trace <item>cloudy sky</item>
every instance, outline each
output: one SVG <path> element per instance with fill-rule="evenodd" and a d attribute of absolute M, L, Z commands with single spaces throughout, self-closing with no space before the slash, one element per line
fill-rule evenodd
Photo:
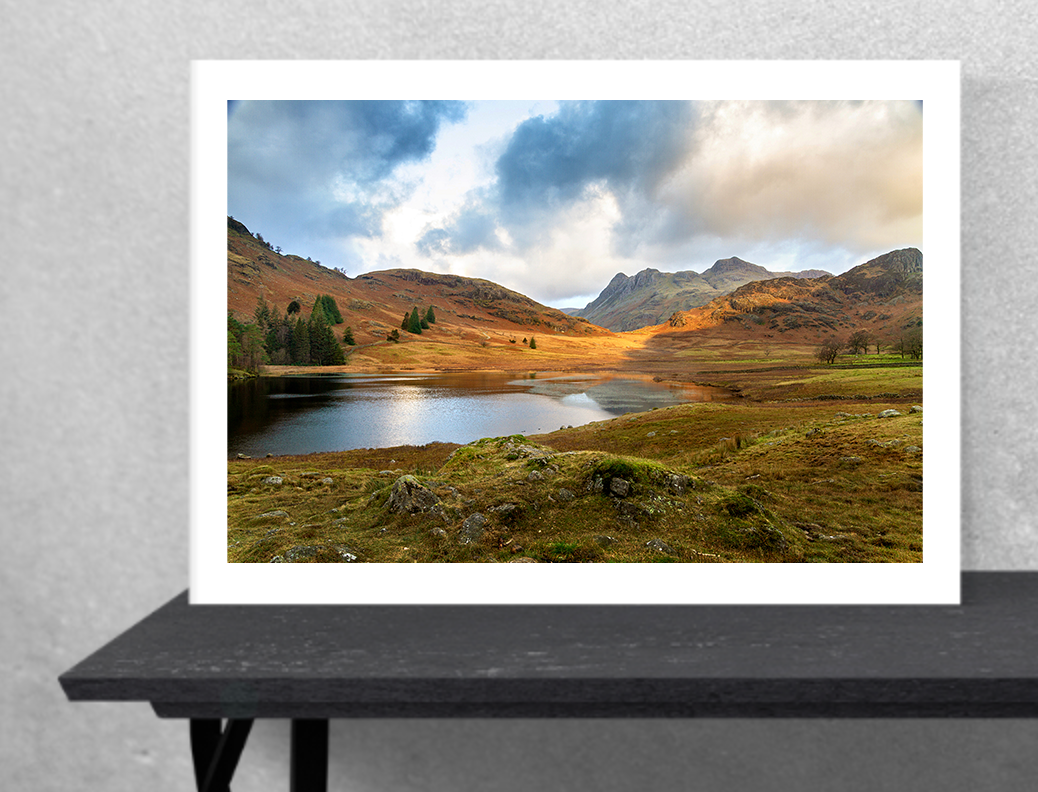
<path fill-rule="evenodd" d="M 286 252 L 308 257 L 353 276 L 372 270 L 406 267 L 486 278 L 558 307 L 582 306 L 595 297 L 618 271 L 631 275 L 645 268 L 704 271 L 717 259 L 736 256 L 776 271 L 819 268 L 838 273 L 894 248 L 922 245 L 922 107 L 914 102 L 487 101 L 483 102 L 305 101 L 231 102 L 228 111 L 228 213 Z"/>

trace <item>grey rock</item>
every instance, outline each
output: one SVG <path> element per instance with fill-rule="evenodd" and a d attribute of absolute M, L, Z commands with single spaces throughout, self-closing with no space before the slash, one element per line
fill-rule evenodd
<path fill-rule="evenodd" d="M 321 483 L 325 485 L 330 485 L 334 483 L 333 479 L 330 477 L 327 477 L 323 478 Z"/>
<path fill-rule="evenodd" d="M 920 446 L 910 445 L 905 447 L 904 451 L 907 453 L 919 453 L 923 450 Z"/>
<path fill-rule="evenodd" d="M 651 438 L 656 436 L 656 432 L 655 431 L 651 431 L 646 434 L 646 438 Z"/>
<path fill-rule="evenodd" d="M 358 554 L 349 547 L 342 545 L 332 545 L 331 547 L 337 552 L 344 562 L 350 563 L 358 560 Z"/>
<path fill-rule="evenodd" d="M 270 485 L 277 486 L 283 484 L 283 478 L 279 476 L 270 476 L 262 479 L 261 483 L 266 485 Z"/>
<path fill-rule="evenodd" d="M 667 478 L 667 488 L 672 494 L 681 495 L 685 493 L 689 483 L 689 477 L 682 474 L 670 474 Z"/>
<path fill-rule="evenodd" d="M 273 510 L 275 511 L 266 512 L 256 516 L 254 519 L 258 520 L 271 518 L 286 518 L 290 516 L 286 511 L 280 510 Z"/>
<path fill-rule="evenodd" d="M 910 407 L 909 412 L 911 414 L 922 413 L 924 408 L 920 405 L 914 405 Z"/>
<path fill-rule="evenodd" d="M 528 557 L 518 557 L 510 560 L 509 563 L 539 563 L 536 559 Z"/>
<path fill-rule="evenodd" d="M 566 502 L 573 501 L 576 497 L 575 493 L 568 489 L 564 488 L 560 488 L 557 495 L 558 495 L 559 500 Z"/>
<path fill-rule="evenodd" d="M 412 475 L 405 475 L 398 478 L 392 486 L 387 504 L 390 511 L 401 513 L 410 513 L 425 512 L 431 510 L 439 501 L 438 497 L 430 490 L 425 487 Z"/>
<path fill-rule="evenodd" d="M 430 514 L 440 519 L 445 523 L 448 524 L 454 521 L 455 517 L 452 511 L 445 507 L 442 502 L 436 502 L 429 510 Z"/>
<path fill-rule="evenodd" d="M 492 507 L 488 510 L 495 513 L 505 522 L 511 522 L 517 519 L 522 513 L 522 508 L 516 504 L 512 503 L 506 503 L 495 507 Z"/>
<path fill-rule="evenodd" d="M 592 541 L 597 545 L 604 548 L 609 547 L 615 544 L 617 540 L 613 536 L 599 534 L 592 537 Z"/>
<path fill-rule="evenodd" d="M 675 555 L 675 550 L 670 545 L 659 539 L 653 539 L 646 542 L 645 546 L 651 550 L 670 555 Z"/>
<path fill-rule="evenodd" d="M 620 498 L 627 497 L 631 491 L 631 483 L 623 478 L 616 477 L 610 480 L 609 488 L 610 490 L 610 494 Z"/>
<path fill-rule="evenodd" d="M 294 546 L 286 552 L 283 558 L 283 563 L 296 563 L 315 558 L 323 551 L 330 550 L 337 555 L 340 560 L 347 563 L 357 561 L 359 556 L 355 551 L 344 545 L 302 545 Z"/>
<path fill-rule="evenodd" d="M 470 544 L 477 543 L 482 537 L 484 533 L 484 528 L 487 523 L 487 518 L 482 514 L 477 512 L 466 518 L 461 527 L 460 532 L 460 542 L 463 544 Z"/>
<path fill-rule="evenodd" d="M 300 545 L 290 548 L 285 554 L 285 561 L 288 563 L 294 563 L 315 557 L 320 550 L 320 546 L 314 545 Z"/>
<path fill-rule="evenodd" d="M 843 464 L 848 465 L 857 465 L 862 462 L 862 458 L 858 456 L 842 456 L 839 461 Z"/>
<path fill-rule="evenodd" d="M 883 418 L 898 417 L 904 414 L 895 409 L 889 409 L 887 410 L 881 411 L 878 415 L 879 418 Z"/>
<path fill-rule="evenodd" d="M 618 518 L 621 522 L 631 528 L 637 528 L 640 521 L 652 517 L 644 508 L 633 502 L 616 500 L 614 503 Z"/>
<path fill-rule="evenodd" d="M 544 480 L 544 476 L 539 470 L 533 470 L 528 474 L 527 479 L 529 481 L 540 481 Z"/>

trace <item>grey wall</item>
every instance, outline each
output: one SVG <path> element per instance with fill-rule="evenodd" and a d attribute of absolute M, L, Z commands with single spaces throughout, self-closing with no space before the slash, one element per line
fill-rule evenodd
<path fill-rule="evenodd" d="M 0 450 L 0 507 L 4 554 L 0 568 L 0 785 L 7 789 L 190 790 L 186 727 L 158 720 L 145 705 L 69 705 L 55 682 L 58 674 L 187 586 L 189 60 L 200 58 L 943 58 L 963 61 L 963 132 L 964 567 L 971 569 L 1038 569 L 1032 478 L 1036 453 L 1032 330 L 1038 177 L 1032 142 L 1038 124 L 1033 9 L 1022 0 L 965 4 L 759 0 L 742 4 L 674 0 L 477 2 L 274 0 L 266 3 L 5 1 L 0 2 L 0 143 L 2 268 L 0 272 Z M 334 723 L 334 790 L 702 789 L 1024 789 L 1038 773 L 1038 726 L 1020 722 L 413 722 Z M 253 734 L 235 791 L 287 788 L 286 727 L 260 722 Z"/>

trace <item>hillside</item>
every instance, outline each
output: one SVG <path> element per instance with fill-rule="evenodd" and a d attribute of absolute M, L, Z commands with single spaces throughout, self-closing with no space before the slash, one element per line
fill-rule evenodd
<path fill-rule="evenodd" d="M 580 317 L 573 317 L 494 283 L 480 279 L 402 269 L 365 273 L 354 278 L 298 256 L 277 254 L 239 222 L 228 217 L 227 258 L 228 310 L 239 321 L 251 321 L 260 296 L 277 311 L 283 312 L 294 299 L 300 303 L 304 314 L 308 314 L 318 296 L 326 293 L 335 299 L 346 325 L 351 327 L 357 343 L 363 345 L 384 341 L 388 333 L 401 327 L 401 318 L 417 306 L 421 312 L 433 305 L 437 319 L 436 330 L 439 337 L 479 339 L 494 334 L 530 335 L 540 333 L 575 337 L 612 335 Z"/>
<path fill-rule="evenodd" d="M 749 282 L 787 277 L 798 278 L 813 278 L 830 274 L 820 270 L 812 270 L 795 273 L 776 273 L 736 257 L 716 261 L 710 268 L 701 273 L 690 271 L 667 273 L 651 268 L 643 270 L 632 277 L 619 272 L 595 300 L 582 309 L 572 310 L 573 315 L 581 316 L 598 325 L 616 331 L 627 331 L 663 323 L 674 313 L 703 305 Z"/>
<path fill-rule="evenodd" d="M 865 330 L 875 337 L 891 342 L 907 329 L 922 324 L 922 253 L 914 247 L 890 252 L 851 269 L 842 275 L 805 279 L 783 277 L 749 283 L 700 307 L 675 313 L 657 329 L 659 334 L 668 335 L 696 333 L 723 328 L 731 333 L 743 333 L 749 338 L 812 342 L 834 335 L 842 339 L 855 330 Z"/>

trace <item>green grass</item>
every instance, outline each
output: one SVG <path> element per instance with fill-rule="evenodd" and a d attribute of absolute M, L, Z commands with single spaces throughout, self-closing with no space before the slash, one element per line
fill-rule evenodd
<path fill-rule="evenodd" d="M 922 454 L 905 448 L 922 445 L 921 415 L 882 419 L 875 416 L 891 404 L 827 402 L 767 404 L 737 402 L 680 405 L 535 437 L 488 438 L 460 447 L 448 444 L 228 462 L 228 557 L 230 561 L 266 563 L 294 552 L 300 562 L 504 562 L 526 557 L 542 563 L 613 562 L 918 562 L 922 551 Z M 411 514 L 389 510 L 392 485 L 403 473 L 412 473 L 437 499 L 436 508 Z M 481 536 L 470 544 L 460 541 L 462 525 L 475 512 L 487 518 Z M 621 498 L 611 489 L 614 478 L 629 484 Z M 281 484 L 266 482 L 270 476 L 281 476 Z"/>

